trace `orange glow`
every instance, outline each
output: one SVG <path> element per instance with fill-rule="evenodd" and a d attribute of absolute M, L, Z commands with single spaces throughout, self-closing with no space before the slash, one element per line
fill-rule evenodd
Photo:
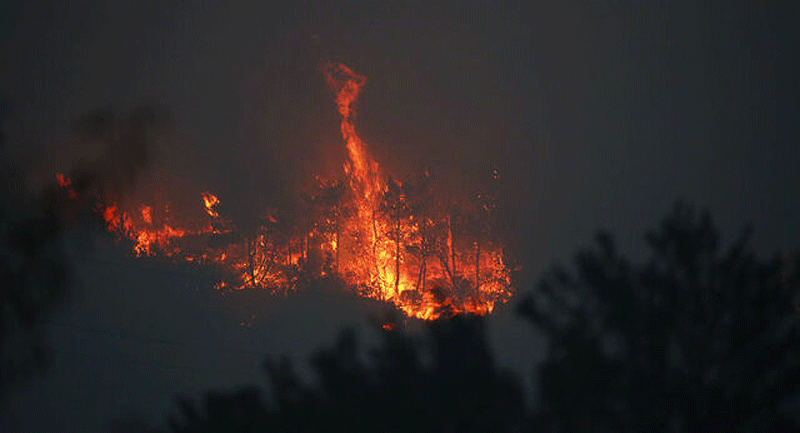
<path fill-rule="evenodd" d="M 150 206 L 143 205 L 141 209 L 141 213 L 143 221 L 147 224 L 152 224 L 152 214 L 151 212 L 152 210 Z"/>
<path fill-rule="evenodd" d="M 103 209 L 103 218 L 106 222 L 110 231 L 120 231 L 122 227 L 121 226 L 121 218 L 117 212 L 117 204 L 112 204 Z"/>
<path fill-rule="evenodd" d="M 71 179 L 65 177 L 63 173 L 57 173 L 55 176 L 59 185 L 60 186 L 64 188 L 65 188 L 71 185 Z"/>
<path fill-rule="evenodd" d="M 200 193 L 205 214 L 195 217 L 193 224 L 180 224 L 166 206 L 161 212 L 146 204 L 128 214 L 113 202 L 99 208 L 109 230 L 132 243 L 134 255 L 170 257 L 188 263 L 216 266 L 226 275 L 214 287 L 219 290 L 253 288 L 266 289 L 274 293 L 286 293 L 312 281 L 335 277 L 360 296 L 390 303 L 409 317 L 427 320 L 460 314 L 490 315 L 498 303 L 506 302 L 511 296 L 511 272 L 505 261 L 501 246 L 490 236 L 490 216 L 495 204 L 487 194 L 475 194 L 473 203 L 457 203 L 448 197 L 437 197 L 428 185 L 431 176 L 426 169 L 418 181 L 398 181 L 384 173 L 355 129 L 353 105 L 367 80 L 344 65 L 327 63 L 322 71 L 331 90 L 341 118 L 340 130 L 347 153 L 342 180 L 326 181 L 319 179 L 319 186 L 305 201 L 313 204 L 300 215 L 289 216 L 272 207 L 259 216 L 260 228 L 245 231 L 219 213 L 220 199 L 209 191 Z M 56 177 L 63 188 L 70 186 L 69 179 L 60 174 Z M 493 170 L 491 178 L 499 179 L 498 170 Z"/>
<path fill-rule="evenodd" d="M 65 177 L 63 173 L 57 173 L 55 176 L 58 184 L 61 188 L 67 190 L 68 196 L 72 199 L 77 199 L 77 193 L 73 188 L 71 179 L 69 177 Z"/>

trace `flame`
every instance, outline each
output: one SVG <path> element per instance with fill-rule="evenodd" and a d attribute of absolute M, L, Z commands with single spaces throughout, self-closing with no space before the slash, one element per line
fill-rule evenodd
<path fill-rule="evenodd" d="M 180 248 L 174 245 L 174 240 L 184 237 L 191 232 L 180 228 L 175 228 L 165 222 L 159 227 L 154 228 L 153 220 L 152 207 L 147 205 L 141 205 L 138 212 L 140 219 L 136 220 L 127 211 L 122 211 L 116 203 L 112 203 L 101 208 L 100 213 L 109 231 L 115 233 L 121 238 L 127 238 L 133 242 L 132 250 L 137 257 L 155 255 L 157 250 L 162 254 L 168 256 L 173 256 L 181 252 Z"/>
<path fill-rule="evenodd" d="M 310 199 L 321 209 L 311 213 L 313 221 L 309 229 L 287 233 L 290 222 L 278 209 L 268 209 L 261 217 L 261 227 L 255 231 L 245 232 L 219 213 L 221 200 L 208 190 L 200 194 L 205 213 L 193 224 L 176 225 L 166 204 L 161 213 L 149 205 L 142 205 L 136 210 L 126 213 L 115 201 L 99 207 L 99 212 L 110 231 L 131 242 L 135 256 L 166 256 L 194 264 L 216 266 L 229 275 L 215 285 L 217 289 L 261 288 L 282 293 L 294 290 L 305 282 L 331 277 L 340 279 L 361 296 L 391 303 L 409 317 L 427 320 L 458 314 L 490 314 L 498 303 L 506 302 L 511 296 L 511 277 L 501 247 L 487 235 L 494 204 L 489 196 L 476 194 L 472 206 L 458 205 L 440 197 L 427 205 L 419 205 L 417 198 L 428 190 L 411 182 L 401 182 L 386 175 L 356 131 L 353 106 L 367 79 L 343 64 L 326 63 L 322 69 L 327 83 L 335 94 L 335 101 L 341 117 L 340 130 L 347 153 L 342 181 L 325 181 L 319 178 L 319 192 Z M 70 179 L 59 173 L 56 178 L 63 189 L 71 188 Z M 431 180 L 425 169 L 421 184 Z M 494 179 L 500 177 L 496 169 L 491 173 Z"/>
<path fill-rule="evenodd" d="M 152 224 L 152 209 L 150 206 L 144 205 L 141 208 L 141 213 L 143 221 L 147 224 Z"/>
<path fill-rule="evenodd" d="M 60 187 L 65 188 L 69 187 L 71 184 L 71 179 L 66 177 L 65 177 L 63 173 L 57 173 L 55 176 L 58 183 Z"/>
<path fill-rule="evenodd" d="M 510 297 L 510 272 L 504 263 L 501 250 L 488 243 L 482 246 L 480 240 L 476 240 L 474 254 L 455 251 L 449 212 L 446 216 L 447 228 L 446 245 L 439 249 L 440 261 L 435 261 L 430 236 L 432 229 L 445 226 L 444 219 L 415 219 L 403 183 L 396 180 L 390 185 L 369 152 L 366 144 L 358 135 L 352 120 L 354 111 L 352 107 L 367 79 L 343 64 L 327 63 L 323 69 L 327 83 L 336 95 L 335 100 L 342 118 L 340 128 L 349 159 L 344 165 L 356 210 L 350 218 L 339 223 L 357 240 L 337 264 L 339 273 L 349 284 L 362 288 L 363 295 L 391 302 L 409 316 L 424 319 L 435 319 L 444 314 L 470 313 L 483 315 L 491 313 L 497 301 L 503 302 Z M 465 277 L 457 275 L 456 265 L 461 269 L 473 268 L 474 281 L 470 284 Z M 430 280 L 433 286 L 426 290 L 427 279 L 434 275 L 440 275 Z M 409 253 L 410 247 L 422 252 L 416 255 Z M 338 240 L 333 243 L 337 252 L 341 247 Z M 452 268 L 448 269 L 447 254 Z"/>
<path fill-rule="evenodd" d="M 216 206 L 220 203 L 219 199 L 213 194 L 209 192 L 204 192 L 202 194 L 201 193 L 205 208 L 207 214 L 213 218 L 219 218 L 219 213 L 215 210 Z"/>
<path fill-rule="evenodd" d="M 55 176 L 59 187 L 66 190 L 70 199 L 75 199 L 78 197 L 77 193 L 73 187 L 71 179 L 67 177 L 62 173 L 57 173 Z"/>

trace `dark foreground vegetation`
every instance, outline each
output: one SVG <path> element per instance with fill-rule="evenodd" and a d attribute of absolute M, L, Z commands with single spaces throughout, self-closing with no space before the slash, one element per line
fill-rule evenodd
<path fill-rule="evenodd" d="M 551 337 L 548 360 L 536 371 L 539 405 L 530 411 L 525 404 L 520 382 L 495 367 L 478 318 L 459 318 L 431 323 L 421 340 L 399 331 L 385 331 L 381 345 L 364 360 L 353 333 L 344 333 L 333 347 L 320 351 L 311 361 L 319 382 L 313 386 L 304 384 L 287 361 L 267 360 L 265 369 L 269 384 L 265 393 L 252 386 L 232 393 L 210 392 L 199 401 L 184 399 L 169 424 L 173 432 L 337 431 L 402 432 L 529 431 L 552 432 L 737 432 L 800 431 L 800 324 L 798 306 L 800 258 L 793 254 L 765 260 L 757 258 L 748 245 L 748 230 L 727 250 L 720 249 L 720 238 L 708 215 L 697 216 L 680 204 L 657 231 L 646 235 L 653 254 L 642 262 L 632 262 L 618 254 L 610 236 L 599 233 L 595 247 L 578 253 L 573 271 L 556 266 L 546 273 L 538 287 L 520 303 L 518 313 Z"/>

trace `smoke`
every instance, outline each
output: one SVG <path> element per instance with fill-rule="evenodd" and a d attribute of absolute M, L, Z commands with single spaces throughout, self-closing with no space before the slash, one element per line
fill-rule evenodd
<path fill-rule="evenodd" d="M 123 116 L 110 107 L 94 110 L 81 117 L 74 124 L 74 140 L 97 143 L 102 150 L 95 158 L 73 169 L 68 177 L 60 176 L 61 185 L 57 185 L 54 178 L 46 188 L 36 191 L 30 187 L 21 164 L 9 155 L 6 135 L 0 124 L 0 282 L 0 308 L 2 312 L 0 325 L 0 402 L 12 386 L 47 366 L 47 351 L 43 346 L 39 328 L 41 323 L 66 299 L 73 282 L 73 271 L 64 250 L 64 236 L 80 225 L 79 217 L 88 215 L 96 196 L 108 200 L 123 196 L 132 189 L 140 173 L 145 170 L 156 148 L 155 134 L 169 126 L 171 117 L 163 107 L 142 106 Z M 8 113 L 3 108 L 0 118 L 1 123 Z M 64 183 L 68 183 L 69 195 L 64 195 Z"/>
<path fill-rule="evenodd" d="M 126 114 L 111 107 L 98 108 L 87 113 L 74 122 L 72 127 L 73 133 L 72 140 L 79 143 L 88 143 L 99 150 L 98 154 L 86 162 L 80 164 L 73 171 L 72 178 L 78 193 L 93 193 L 108 201 L 121 200 L 132 192 L 141 173 L 145 171 L 158 150 L 158 138 L 166 132 L 172 124 L 171 114 L 165 107 L 157 105 L 145 105 L 135 108 Z"/>

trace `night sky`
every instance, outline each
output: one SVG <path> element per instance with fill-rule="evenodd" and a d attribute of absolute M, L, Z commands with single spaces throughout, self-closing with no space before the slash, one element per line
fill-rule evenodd
<path fill-rule="evenodd" d="M 237 2 L 140 1 L 136 2 L 25 2 L 0 5 L 0 94 L 10 109 L 4 123 L 9 150 L 26 172 L 31 188 L 41 188 L 54 174 L 98 158 L 98 149 L 75 138 L 73 125 L 83 114 L 104 106 L 123 111 L 145 104 L 158 104 L 171 112 L 172 129 L 148 155 L 148 164 L 130 195 L 146 201 L 159 189 L 174 197 L 198 197 L 199 191 L 214 190 L 233 213 L 247 213 L 277 191 L 297 189 L 317 175 L 338 176 L 345 157 L 336 108 L 318 66 L 326 60 L 344 63 L 368 79 L 357 106 L 356 127 L 386 171 L 401 178 L 429 168 L 455 189 L 480 185 L 497 168 L 501 230 L 510 253 L 525 267 L 515 289 L 528 292 L 541 271 L 553 261 L 565 262 L 601 228 L 613 233 L 623 249 L 635 256 L 645 251 L 643 233 L 657 224 L 679 198 L 711 213 L 728 243 L 748 221 L 753 223 L 756 250 L 764 256 L 800 245 L 800 108 L 797 81 L 797 7 L 771 2 L 591 2 L 589 6 L 529 6 L 528 2 L 424 4 L 400 2 L 313 3 Z M 100 431 L 109 419 L 137 412 L 156 424 L 171 410 L 173 395 L 261 382 L 260 363 L 265 355 L 287 354 L 301 361 L 310 350 L 331 342 L 342 326 L 366 324 L 374 307 L 334 294 L 279 299 L 248 292 L 225 298 L 202 287 L 202 276 L 180 274 L 124 258 L 87 255 L 73 257 L 80 283 L 46 330 L 54 355 L 47 373 L 13 396 L 2 423 L 14 431 Z M 492 340 L 500 363 L 527 377 L 541 349 L 525 337 L 511 307 L 502 307 L 491 319 Z"/>

